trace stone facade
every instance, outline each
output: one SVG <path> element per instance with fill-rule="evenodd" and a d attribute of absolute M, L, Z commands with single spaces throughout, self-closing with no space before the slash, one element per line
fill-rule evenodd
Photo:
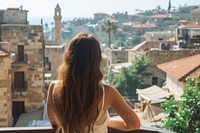
<path fill-rule="evenodd" d="M 109 66 L 113 64 L 121 63 L 125 63 L 128 62 L 128 50 L 124 50 L 110 49 L 106 49 L 105 52 L 106 56 L 107 54 L 107 58 L 108 64 L 107 62 L 108 66 Z"/>
<path fill-rule="evenodd" d="M 62 64 L 63 60 L 63 52 L 65 48 L 65 45 L 51 44 L 46 43 L 45 48 L 45 55 L 47 59 L 48 57 L 49 63 L 50 64 L 46 64 L 50 66 L 48 67 L 45 66 L 46 69 L 47 67 L 46 72 L 47 74 L 48 72 L 52 74 L 51 75 L 50 79 L 47 80 L 56 80 L 58 76 L 58 71 L 57 71 L 60 65 Z"/>
<path fill-rule="evenodd" d="M 28 24 L 27 17 L 27 12 L 29 11 L 25 10 L 22 10 L 22 7 L 21 9 L 17 8 L 9 8 L 6 10 L 0 10 L 0 24 Z"/>
<path fill-rule="evenodd" d="M 170 38 L 175 36 L 175 33 L 173 32 L 145 32 L 144 37 L 146 41 L 150 41 L 161 40 L 166 40 L 170 39 Z"/>
<path fill-rule="evenodd" d="M 13 55 L 12 55 L 9 53 L 5 55 L 3 55 L 1 49 L 7 51 L 5 52 L 9 52 L 9 43 L 0 43 L 0 76 L 0 104 L 0 127 L 4 127 L 11 126 L 12 124 L 12 102 L 11 85 L 11 72 L 10 74 L 11 68 L 11 64 L 13 60 Z"/>
<path fill-rule="evenodd" d="M 16 56 L 11 66 L 11 71 L 10 69 L 11 77 L 11 83 L 8 85 L 12 85 L 12 95 L 13 117 L 15 117 L 15 115 L 19 115 L 29 110 L 36 109 L 40 107 L 41 107 L 44 96 L 43 92 L 44 86 L 44 47 L 43 28 L 42 26 L 21 24 L 2 24 L 0 28 L 1 35 L 0 37 L 2 42 L 9 42 L 10 44 L 10 49 L 11 53 L 15 53 Z M 17 107 L 20 105 L 19 110 Z"/>

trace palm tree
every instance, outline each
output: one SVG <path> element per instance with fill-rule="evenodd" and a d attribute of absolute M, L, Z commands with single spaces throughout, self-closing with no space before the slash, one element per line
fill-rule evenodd
<path fill-rule="evenodd" d="M 116 31 L 118 27 L 118 26 L 114 24 L 114 23 L 109 20 L 106 21 L 105 20 L 101 26 L 102 31 L 106 32 L 108 35 L 108 47 L 111 48 L 111 31 L 114 35 Z"/>

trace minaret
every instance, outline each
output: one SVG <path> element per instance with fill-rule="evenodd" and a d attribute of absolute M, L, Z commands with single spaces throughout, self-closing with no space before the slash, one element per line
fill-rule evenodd
<path fill-rule="evenodd" d="M 61 9 L 58 3 L 55 9 L 55 13 L 54 18 L 55 23 L 54 34 L 55 42 L 59 44 L 61 43 L 61 20 L 62 18 L 61 13 Z"/>
<path fill-rule="evenodd" d="M 170 12 L 171 8 L 171 0 L 169 0 L 168 8 L 168 12 Z"/>

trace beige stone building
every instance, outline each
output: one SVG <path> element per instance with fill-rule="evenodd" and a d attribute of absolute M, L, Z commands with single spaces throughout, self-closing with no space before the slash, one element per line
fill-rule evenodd
<path fill-rule="evenodd" d="M 161 64 L 160 63 L 157 67 L 162 70 L 162 71 L 166 73 L 166 83 L 164 87 L 167 88 L 177 101 L 182 99 L 181 97 L 183 93 L 186 86 L 185 85 L 186 79 L 188 76 L 193 77 L 195 77 L 197 74 L 200 67 L 199 68 L 200 60 L 200 54 L 196 54 L 198 55 L 188 56 L 190 57 L 181 58 L 177 60 L 172 61 Z"/>
<path fill-rule="evenodd" d="M 161 87 L 163 84 L 166 78 L 166 74 L 159 69 L 158 70 L 157 65 L 162 63 L 178 59 L 186 57 L 200 53 L 200 51 L 199 49 L 195 49 L 177 50 L 170 49 L 166 50 L 162 50 L 160 47 L 160 44 L 164 44 L 166 43 L 170 45 L 170 43 L 169 42 L 161 41 L 146 41 L 142 43 L 137 45 L 130 50 L 129 51 L 129 61 L 130 63 L 134 61 L 136 56 L 147 56 L 151 61 L 151 65 L 148 70 L 150 72 L 153 74 L 149 78 L 145 79 L 148 84 L 153 85 L 157 85 Z"/>
<path fill-rule="evenodd" d="M 175 36 L 175 32 L 144 32 L 146 33 L 142 36 L 144 37 L 146 41 L 150 41 L 163 40 L 165 41 Z"/>
<path fill-rule="evenodd" d="M 9 43 L 10 50 L 9 52 L 15 54 L 15 59 L 14 57 L 13 62 L 5 57 L 2 57 L 5 59 L 1 59 L 8 68 L 10 70 L 6 70 L 1 66 L 0 70 L 4 73 L 8 72 L 2 78 L 1 83 L 5 83 L 3 80 L 6 80 L 6 83 L 4 88 L 0 90 L 6 90 L 0 94 L 4 96 L 0 100 L 4 101 L 4 107 L 8 106 L 7 109 L 11 109 L 11 113 L 10 110 L 0 114 L 0 119 L 4 119 L 6 115 L 8 118 L 12 114 L 12 118 L 7 119 L 11 122 L 13 117 L 14 124 L 18 118 L 20 114 L 30 110 L 36 109 L 42 106 L 42 102 L 44 98 L 43 90 L 44 88 L 44 46 L 43 27 L 40 25 L 29 25 L 27 19 L 27 11 L 25 10 L 14 8 L 16 9 L 1 10 L 1 14 L 3 14 L 3 19 L 0 24 L 0 42 L 5 43 Z M 10 122 L 5 123 L 0 123 L 0 127 L 5 126 L 11 126 Z M 19 15 L 19 18 L 14 16 Z M 10 68 L 8 67 L 10 62 Z"/>
<path fill-rule="evenodd" d="M 12 101 L 11 84 L 11 63 L 13 62 L 13 58 L 14 56 L 10 53 L 10 49 L 9 45 L 11 44 L 7 43 L 0 43 L 0 78 L 0 113 L 0 127 L 5 126 L 11 126 L 12 124 Z"/>
<path fill-rule="evenodd" d="M 112 49 L 108 49 L 110 48 L 107 49 L 104 51 L 107 56 L 107 64 L 108 66 L 119 63 L 124 63 L 128 62 L 128 50 L 124 50 Z"/>

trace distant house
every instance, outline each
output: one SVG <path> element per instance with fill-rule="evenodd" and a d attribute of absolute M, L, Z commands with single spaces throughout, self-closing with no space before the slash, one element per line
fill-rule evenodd
<path fill-rule="evenodd" d="M 173 20 L 171 19 L 175 16 L 172 14 L 155 14 L 157 15 L 153 15 L 148 18 L 152 21 L 150 22 L 163 22 L 167 20 Z"/>
<path fill-rule="evenodd" d="M 200 25 L 195 23 L 189 22 L 182 25 L 177 28 L 177 43 L 180 49 L 181 48 L 197 49 L 199 49 L 200 47 Z"/>
<path fill-rule="evenodd" d="M 129 17 L 130 21 L 140 21 L 143 17 L 144 19 L 144 15 L 138 14 L 130 14 Z"/>
<path fill-rule="evenodd" d="M 131 49 L 131 51 L 144 52 L 150 50 L 157 50 L 161 49 L 162 44 L 167 46 L 165 47 L 168 47 L 168 51 L 170 47 L 168 43 L 169 42 L 164 41 L 160 40 L 162 41 L 157 40 L 159 41 L 153 40 L 155 41 L 145 41 L 135 46 Z"/>
<path fill-rule="evenodd" d="M 144 33 L 144 32 L 149 31 L 155 31 L 157 27 L 158 26 L 154 23 L 147 23 L 143 24 L 132 24 L 131 27 L 134 31 L 140 31 Z"/>
<path fill-rule="evenodd" d="M 183 94 L 183 90 L 185 86 L 185 79 L 189 76 L 193 76 L 197 71 L 200 67 L 200 54 L 199 54 L 188 57 L 184 58 L 183 58 L 176 60 L 172 61 L 157 65 L 157 67 L 166 73 L 166 83 L 165 88 L 168 88 L 171 93 L 173 94 L 175 99 L 181 99 L 181 95 Z"/>
<path fill-rule="evenodd" d="M 172 26 L 176 24 L 176 21 L 173 21 L 174 16 L 175 18 L 174 14 L 173 14 L 167 13 L 169 14 L 159 14 L 153 15 L 148 17 L 147 20 L 150 22 L 156 23 L 156 24 L 159 28 L 159 30 L 169 30 L 170 28 L 173 29 L 173 28 Z"/>
<path fill-rule="evenodd" d="M 97 21 L 101 20 L 109 16 L 108 14 L 100 12 L 94 14 L 94 19 Z"/>
<path fill-rule="evenodd" d="M 167 39 L 171 38 L 175 36 L 175 32 L 168 32 L 164 31 L 166 32 L 144 32 L 146 33 L 142 36 L 146 39 L 145 40 L 149 41 L 160 40 L 169 40 Z"/>
<path fill-rule="evenodd" d="M 191 9 L 190 15 L 191 13 L 191 19 L 196 22 L 200 23 L 200 7 L 192 10 Z"/>

